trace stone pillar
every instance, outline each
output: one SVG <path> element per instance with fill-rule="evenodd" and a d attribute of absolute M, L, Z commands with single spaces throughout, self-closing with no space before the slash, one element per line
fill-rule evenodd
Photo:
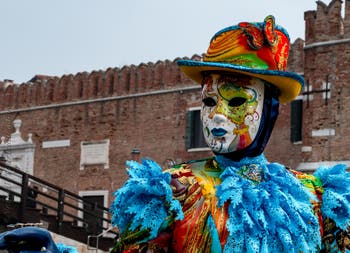
<path fill-rule="evenodd" d="M 7 164 L 21 170 L 26 173 L 33 175 L 34 173 L 34 156 L 35 146 L 32 141 L 32 134 L 28 134 L 28 138 L 26 141 L 22 138 L 20 130 L 22 123 L 21 119 L 17 119 L 13 121 L 13 125 L 15 132 L 11 134 L 10 139 L 6 140 L 5 136 L 1 137 L 0 150 L 0 157 L 5 160 Z M 18 182 L 21 182 L 22 178 L 18 175 L 10 172 L 6 170 L 2 170 L 0 173 L 4 176 Z M 0 183 L 8 189 L 16 192 L 20 194 L 20 187 L 18 186 L 3 180 L 0 180 Z M 1 191 L 0 194 L 4 194 Z"/>

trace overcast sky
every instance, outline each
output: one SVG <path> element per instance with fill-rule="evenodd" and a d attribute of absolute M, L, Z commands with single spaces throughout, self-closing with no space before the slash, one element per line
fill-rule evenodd
<path fill-rule="evenodd" d="M 104 70 L 110 67 L 120 67 L 127 65 L 154 62 L 167 59 L 172 60 L 178 57 L 190 57 L 195 54 L 205 53 L 210 39 L 219 29 L 236 24 L 241 21 L 262 21 L 269 14 L 274 15 L 277 23 L 287 29 L 293 42 L 297 37 L 304 38 L 304 12 L 310 10 L 316 10 L 317 6 L 316 1 L 310 0 L 176 0 L 33 0 L 0 0 L 1 19 L 0 26 L 1 35 L 0 40 L 0 80 L 9 79 L 17 83 L 27 82 L 37 74 L 60 76 L 67 74 L 74 74 L 85 71 Z M 331 0 L 324 0 L 323 3 L 329 4 Z"/>

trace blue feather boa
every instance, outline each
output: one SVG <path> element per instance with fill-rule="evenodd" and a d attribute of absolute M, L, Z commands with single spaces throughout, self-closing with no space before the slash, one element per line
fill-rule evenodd
<path fill-rule="evenodd" d="M 323 185 L 324 191 L 322 198 L 322 202 L 321 209 L 322 213 L 325 218 L 331 218 L 335 222 L 337 226 L 343 230 L 347 230 L 350 225 L 350 173 L 346 171 L 346 165 L 340 164 L 331 168 L 325 167 L 321 167 L 313 174 L 318 177 L 319 177 Z"/>
<path fill-rule="evenodd" d="M 121 232 L 124 232 L 127 228 L 133 231 L 137 229 L 150 231 L 150 236 L 142 241 L 153 239 L 157 236 L 162 225 L 169 216 L 178 219 L 183 219 L 183 214 L 180 202 L 172 198 L 172 190 L 170 185 L 171 177 L 170 173 L 163 173 L 162 170 L 156 162 L 144 159 L 141 164 L 135 161 L 127 161 L 129 178 L 121 189 L 115 192 L 115 199 L 110 209 L 112 216 L 112 223 L 118 227 Z"/>
<path fill-rule="evenodd" d="M 316 252 L 320 249 L 321 241 L 318 220 L 314 214 L 310 200 L 315 197 L 283 166 L 275 163 L 269 164 L 263 155 L 253 158 L 245 158 L 238 162 L 227 159 L 222 156 L 217 156 L 216 159 L 221 167 L 225 169 L 221 176 L 222 182 L 217 188 L 217 196 L 221 207 L 225 202 L 229 202 L 228 212 L 229 216 L 227 227 L 229 235 L 223 252 L 246 252 L 250 253 L 254 252 Z M 241 173 L 242 169 L 253 164 L 258 166 L 262 173 L 261 178 L 261 182 L 257 182 L 244 177 L 243 178 Z"/>
<path fill-rule="evenodd" d="M 58 249 L 59 252 L 62 253 L 79 253 L 76 248 L 72 246 L 68 246 L 64 244 L 60 243 L 57 243 L 56 245 Z"/>

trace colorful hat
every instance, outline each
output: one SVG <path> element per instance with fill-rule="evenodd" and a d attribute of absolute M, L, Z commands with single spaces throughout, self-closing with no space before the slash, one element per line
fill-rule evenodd
<path fill-rule="evenodd" d="M 275 24 L 275 20 L 273 16 L 267 16 L 263 22 L 255 23 L 242 22 L 235 26 L 231 26 L 217 32 L 211 40 L 210 45 L 202 61 L 184 60 L 178 60 L 178 65 L 185 74 L 198 83 L 202 83 L 202 73 L 209 71 L 222 71 L 239 73 L 260 78 L 269 82 L 279 89 L 280 93 L 278 98 L 281 103 L 285 103 L 294 99 L 300 93 L 304 81 L 302 77 L 295 73 L 285 71 L 286 69 L 290 43 L 289 35 L 285 29 Z"/>

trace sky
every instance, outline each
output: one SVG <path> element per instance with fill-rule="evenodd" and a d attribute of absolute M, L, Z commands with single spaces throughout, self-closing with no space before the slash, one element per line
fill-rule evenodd
<path fill-rule="evenodd" d="M 168 60 L 172 61 L 179 57 L 191 57 L 195 54 L 205 53 L 211 38 L 215 33 L 223 28 L 237 24 L 242 21 L 258 22 L 263 21 L 265 17 L 271 14 L 275 17 L 276 23 L 284 27 L 289 33 L 292 43 L 298 38 L 304 39 L 304 12 L 310 10 L 316 10 L 317 6 L 316 1 L 311 0 L 171 0 L 32 0 L 0 0 L 1 19 L 0 24 L 0 81 L 7 79 L 19 84 L 28 81 L 36 75 L 62 76 L 66 74 L 75 74 L 86 71 L 103 70 L 127 65 L 154 62 Z M 331 0 L 323 0 L 324 4 L 329 4 Z"/>

